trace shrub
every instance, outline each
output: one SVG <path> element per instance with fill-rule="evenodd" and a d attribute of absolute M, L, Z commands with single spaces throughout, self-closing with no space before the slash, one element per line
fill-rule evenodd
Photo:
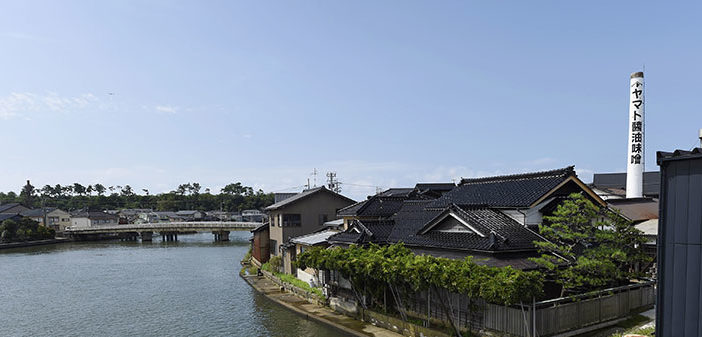
<path fill-rule="evenodd" d="M 272 270 L 272 272 L 280 272 L 282 265 L 282 258 L 279 256 L 275 256 L 269 259 L 268 265 L 269 263 Z"/>

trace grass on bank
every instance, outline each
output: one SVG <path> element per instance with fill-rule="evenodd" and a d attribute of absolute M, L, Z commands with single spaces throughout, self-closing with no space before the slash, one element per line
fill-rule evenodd
<path fill-rule="evenodd" d="M 583 337 L 602 336 L 603 332 L 608 329 L 615 328 L 621 332 L 612 333 L 606 334 L 610 337 L 622 337 L 628 334 L 637 334 L 649 337 L 653 337 L 655 327 L 641 328 L 639 327 L 651 320 L 647 317 L 639 314 L 635 314 L 626 320 L 619 323 L 611 327 L 598 330 L 588 333 L 581 335 Z"/>
<path fill-rule="evenodd" d="M 321 299 L 325 299 L 323 294 L 321 288 L 311 287 L 308 283 L 297 278 L 292 275 L 278 272 L 274 271 L 270 263 L 267 262 L 262 265 L 261 269 L 269 272 L 279 278 L 282 282 L 287 283 L 312 293 L 316 295 Z"/>
<path fill-rule="evenodd" d="M 638 328 L 619 333 L 614 334 L 609 337 L 622 337 L 628 334 L 636 334 L 645 336 L 649 337 L 653 337 L 655 335 L 653 335 L 655 331 L 655 327 L 648 327 L 644 328 Z"/>

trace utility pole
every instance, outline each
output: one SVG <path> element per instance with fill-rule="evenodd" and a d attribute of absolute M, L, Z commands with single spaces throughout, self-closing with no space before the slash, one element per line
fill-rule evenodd
<path fill-rule="evenodd" d="M 340 183 L 336 179 L 336 172 L 327 172 L 326 175 L 328 179 L 327 181 L 329 190 L 330 190 L 336 193 L 340 193 L 341 191 Z"/>

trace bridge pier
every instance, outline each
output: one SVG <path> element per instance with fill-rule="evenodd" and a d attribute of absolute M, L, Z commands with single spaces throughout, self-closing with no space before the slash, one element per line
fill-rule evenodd
<path fill-rule="evenodd" d="M 163 232 L 161 233 L 162 237 L 162 241 L 165 242 L 172 242 L 177 241 L 177 232 Z"/>
<path fill-rule="evenodd" d="M 141 238 L 142 242 L 149 242 L 153 241 L 153 232 L 141 232 Z"/>
<path fill-rule="evenodd" d="M 214 238 L 215 242 L 222 242 L 229 241 L 229 236 L 230 232 L 228 231 L 213 231 Z"/>

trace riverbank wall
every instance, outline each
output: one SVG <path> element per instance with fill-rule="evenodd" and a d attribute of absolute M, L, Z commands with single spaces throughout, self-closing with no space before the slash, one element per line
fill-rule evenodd
<path fill-rule="evenodd" d="M 257 291 L 276 303 L 281 305 L 305 317 L 327 325 L 351 336 L 386 336 L 449 337 L 450 335 L 431 329 L 423 327 L 389 316 L 376 312 L 361 309 L 353 314 L 340 312 L 328 306 L 315 295 L 293 285 L 283 282 L 274 275 L 265 271 L 261 271 L 263 276 L 239 274 L 243 279 Z M 298 299 L 290 301 L 291 296 Z M 270 287 L 262 286 L 265 282 Z"/>
<path fill-rule="evenodd" d="M 57 238 L 55 239 L 40 240 L 32 241 L 17 242 L 5 243 L 0 243 L 0 250 L 4 249 L 21 248 L 26 247 L 46 245 L 62 243 L 73 241 L 65 238 Z"/>

